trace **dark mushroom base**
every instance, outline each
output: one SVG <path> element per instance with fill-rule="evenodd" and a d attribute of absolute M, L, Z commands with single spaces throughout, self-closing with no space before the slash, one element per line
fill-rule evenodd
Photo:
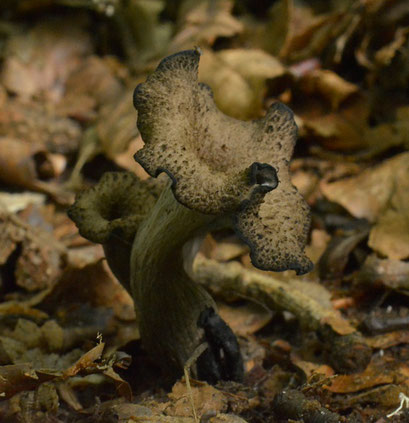
<path fill-rule="evenodd" d="M 206 381 L 211 384 L 215 384 L 220 380 L 228 380 L 240 382 L 243 380 L 244 372 L 243 362 L 238 342 L 236 337 L 231 329 L 211 307 L 202 312 L 199 318 L 198 326 L 204 329 L 205 335 L 205 340 L 209 346 L 201 355 L 197 361 L 197 374 L 199 379 Z"/>

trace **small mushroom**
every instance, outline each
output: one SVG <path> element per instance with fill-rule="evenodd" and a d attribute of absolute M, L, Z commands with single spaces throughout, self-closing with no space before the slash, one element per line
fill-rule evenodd
<path fill-rule="evenodd" d="M 304 253 L 310 221 L 308 206 L 291 183 L 288 166 L 296 139 L 297 130 L 291 110 L 280 103 L 273 104 L 263 119 L 250 122 L 243 122 L 224 115 L 215 106 L 210 88 L 197 82 L 200 53 L 196 50 L 187 50 L 165 58 L 147 80 L 135 88 L 134 105 L 138 112 L 138 128 L 145 143 L 144 147 L 135 154 L 135 158 L 153 178 L 142 183 L 135 178 L 128 185 L 123 181 L 113 187 L 113 173 L 102 179 L 98 189 L 80 195 L 69 213 L 85 237 L 103 244 L 110 265 L 120 281 L 130 290 L 140 317 L 140 328 L 143 345 L 172 378 L 179 376 L 186 364 L 199 355 L 192 368 L 193 375 L 213 383 L 219 380 L 240 380 L 243 375 L 243 364 L 236 337 L 219 316 L 214 301 L 206 291 L 192 280 L 186 268 L 186 246 L 190 240 L 214 228 L 230 226 L 250 246 L 252 263 L 260 269 L 277 271 L 292 269 L 301 274 L 308 272 L 313 266 Z M 153 183 L 160 173 L 165 173 L 169 182 L 166 186 Z M 90 231 L 81 225 L 92 224 Z M 130 256 L 128 246 L 134 239 Z"/>
<path fill-rule="evenodd" d="M 95 186 L 78 194 L 75 202 L 67 211 L 68 215 L 76 224 L 81 235 L 92 242 L 102 244 L 108 264 L 116 277 L 130 293 L 130 257 L 132 244 L 137 230 L 141 222 L 146 216 L 155 203 L 164 186 L 163 179 L 141 181 L 131 172 L 106 172 Z"/>

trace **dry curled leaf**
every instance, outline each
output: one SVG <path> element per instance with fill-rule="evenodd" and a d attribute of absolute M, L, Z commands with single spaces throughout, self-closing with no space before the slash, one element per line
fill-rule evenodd
<path fill-rule="evenodd" d="M 82 371 L 90 368 L 96 366 L 95 361 L 100 359 L 105 346 L 105 342 L 99 342 L 96 346 L 91 349 L 81 356 L 74 364 L 64 371 L 63 378 L 66 378 L 74 376 Z"/>
<path fill-rule="evenodd" d="M 206 50 L 201 61 L 199 80 L 212 87 L 216 104 L 227 115 L 240 119 L 248 119 L 260 116 L 267 80 L 275 80 L 288 76 L 288 72 L 278 59 L 258 49 L 227 49 L 213 53 L 209 50 Z"/>
<path fill-rule="evenodd" d="M 169 42 L 173 27 L 171 24 L 161 19 L 162 15 L 165 12 L 166 4 L 165 0 L 134 0 L 130 2 L 116 2 L 114 7 L 115 13 L 119 18 L 119 31 L 122 30 L 121 26 L 125 26 L 124 35 L 122 40 L 128 56 L 131 59 L 132 65 L 138 67 L 155 57 L 162 55 Z M 108 2 L 107 7 L 111 6 Z"/>
<path fill-rule="evenodd" d="M 401 330 L 399 331 L 395 331 L 384 334 L 377 335 L 372 337 L 366 337 L 366 341 L 370 347 L 383 350 L 393 347 L 400 344 L 405 344 L 409 343 L 409 330 Z"/>
<path fill-rule="evenodd" d="M 14 193 L 0 192 L 0 206 L 6 210 L 11 213 L 15 213 L 25 209 L 30 206 L 43 206 L 46 198 L 44 194 L 31 192 L 18 193 Z"/>
<path fill-rule="evenodd" d="M 125 321 L 133 321 L 135 317 L 132 300 L 125 290 L 121 286 L 102 261 L 98 261 L 87 265 L 78 269 L 68 269 L 58 283 L 43 301 L 43 307 L 50 309 L 59 309 L 60 313 L 68 318 L 72 302 L 82 303 L 87 324 L 83 323 L 79 329 L 83 328 L 85 337 L 86 336 L 99 330 L 104 330 L 106 325 L 113 318 L 112 314 Z M 85 309 L 85 305 L 89 305 L 89 309 Z M 137 330 L 133 335 L 137 338 Z"/>
<path fill-rule="evenodd" d="M 357 275 L 357 281 L 371 285 L 378 283 L 381 283 L 387 287 L 409 293 L 409 263 L 405 261 L 379 258 L 376 254 L 371 254 L 366 259 Z"/>
<path fill-rule="evenodd" d="M 63 94 L 63 86 L 69 74 L 79 65 L 80 61 L 85 54 L 90 52 L 91 45 L 88 35 L 72 22 L 68 25 L 63 22 L 42 22 L 30 30 L 30 34 L 23 33 L 11 38 L 6 47 L 7 56 L 1 77 L 4 86 L 10 91 L 26 98 L 40 95 L 44 95 L 48 98 L 55 101 L 59 100 Z"/>
<path fill-rule="evenodd" d="M 204 415 L 206 412 L 213 411 L 217 413 L 227 411 L 227 399 L 224 393 L 209 385 L 204 384 L 201 386 L 191 386 L 191 390 L 194 404 L 195 404 L 197 415 L 200 416 Z M 188 417 L 192 415 L 192 409 L 186 384 L 177 381 L 168 397 L 173 401 L 166 408 L 166 412 L 168 415 Z"/>
<path fill-rule="evenodd" d="M 247 303 L 246 305 L 233 307 L 222 304 L 218 304 L 218 312 L 224 321 L 231 327 L 235 334 L 240 336 L 244 336 L 253 334 L 268 324 L 272 316 L 272 312 L 266 308 L 256 303 Z"/>
<path fill-rule="evenodd" d="M 399 367 L 388 369 L 385 368 L 385 364 L 383 360 L 378 360 L 372 363 L 361 373 L 350 375 L 339 375 L 331 379 L 331 383 L 323 387 L 327 390 L 334 393 L 351 393 L 361 391 L 381 385 L 395 383 L 400 380 L 403 381 L 403 375 L 399 375 Z"/>
<path fill-rule="evenodd" d="M 205 1 L 193 2 L 194 6 L 188 10 L 183 18 L 183 25 L 172 41 L 170 47 L 170 51 L 176 51 L 196 45 L 203 45 L 207 46 L 212 45 L 217 37 L 230 37 L 243 31 L 243 24 L 231 14 L 233 3 L 231 0 L 218 0 L 214 1 L 204 0 Z"/>
<path fill-rule="evenodd" d="M 323 280 L 327 280 L 341 278 L 344 273 L 349 260 L 350 256 L 360 243 L 368 237 L 369 228 L 364 227 L 367 225 L 362 225 L 363 227 L 356 231 L 343 235 L 336 236 L 332 238 L 319 260 L 318 266 L 320 278 Z"/>
<path fill-rule="evenodd" d="M 291 0 L 280 0 L 275 2 L 270 12 L 270 18 L 266 28 L 266 35 L 263 41 L 265 49 L 280 57 L 295 61 L 317 56 L 335 39 L 338 34 L 341 34 L 349 18 L 341 11 L 335 9 L 332 13 L 317 15 L 313 14 L 312 6 Z"/>
<path fill-rule="evenodd" d="M 44 230 L 30 226 L 16 216 L 5 211 L 4 209 L 0 208 L 0 266 L 6 266 L 11 255 L 15 254 L 16 263 L 13 277 L 15 283 L 28 291 L 36 291 L 54 286 L 61 275 L 65 265 L 66 255 L 65 247 L 52 237 L 53 236 Z"/>
<path fill-rule="evenodd" d="M 368 244 L 371 248 L 390 259 L 401 260 L 409 257 L 409 208 L 407 200 L 409 193 L 409 153 L 402 153 L 372 168 L 367 169 L 357 176 L 326 184 L 322 184 L 321 188 L 324 194 L 329 200 L 339 203 L 344 207 L 354 216 L 360 218 L 365 218 L 374 223 L 370 232 Z"/>
<path fill-rule="evenodd" d="M 107 158 L 114 159 L 119 154 L 124 152 L 132 141 L 136 139 L 138 132 L 135 126 L 135 115 L 131 100 L 133 94 L 129 91 L 125 91 L 123 94 L 110 101 L 110 103 L 106 104 L 101 108 L 97 124 L 96 129 L 101 147 Z"/>
<path fill-rule="evenodd" d="M 48 152 L 46 148 L 40 144 L 12 138 L 0 137 L 0 180 L 15 186 L 48 193 L 60 201 L 65 202 L 70 198 L 70 194 L 66 192 L 53 182 L 47 180 L 60 174 L 60 163 L 65 168 L 65 159 L 61 156 L 54 156 Z"/>
<path fill-rule="evenodd" d="M 55 378 L 51 375 L 45 375 L 35 371 L 29 363 L 25 363 L 23 364 L 19 364 L 3 366 L 0 366 L 0 391 L 4 398 L 10 398 L 18 392 L 33 389 L 45 381 Z"/>
<path fill-rule="evenodd" d="M 359 90 L 358 86 L 347 81 L 339 76 L 334 71 L 318 69 L 308 73 L 301 78 L 299 82 L 300 86 L 299 88 L 307 95 L 312 95 L 317 94 L 321 96 L 331 105 L 331 110 L 337 110 L 341 103 L 352 95 L 358 92 Z"/>
<path fill-rule="evenodd" d="M 370 111 L 368 101 L 364 96 L 355 95 L 355 97 L 340 107 L 336 112 L 328 109 L 327 101 L 318 103 L 315 97 L 310 97 L 302 92 L 301 101 L 297 103 L 296 112 L 303 118 L 303 129 L 307 136 L 317 141 L 328 150 L 355 151 L 367 148 L 372 145 L 372 140 L 366 133 L 368 125 L 367 122 Z M 329 95 L 327 99 L 335 105 L 338 101 Z"/>
<path fill-rule="evenodd" d="M 72 117 L 84 122 L 97 118 L 97 112 L 98 108 L 107 104 L 114 102 L 123 91 L 123 87 L 111 68 L 108 61 L 96 56 L 89 56 L 69 75 L 65 84 L 65 94 L 57 109 L 60 114 Z"/>

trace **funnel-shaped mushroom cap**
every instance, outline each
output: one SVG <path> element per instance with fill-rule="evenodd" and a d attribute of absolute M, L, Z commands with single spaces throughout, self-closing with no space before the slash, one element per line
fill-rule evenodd
<path fill-rule="evenodd" d="M 161 180 L 140 180 L 133 174 L 129 172 L 107 172 L 101 178 L 97 185 L 77 195 L 76 202 L 68 209 L 68 215 L 76 224 L 82 236 L 93 242 L 104 244 L 108 242 L 113 235 L 131 243 L 140 223 L 152 208 L 164 186 Z"/>
<path fill-rule="evenodd" d="M 186 207 L 207 214 L 219 214 L 231 213 L 236 216 L 236 229 L 252 250 L 253 264 L 262 269 L 276 270 L 293 269 L 300 273 L 309 271 L 312 265 L 304 252 L 310 220 L 308 206 L 290 181 L 288 166 L 297 136 L 297 129 L 291 110 L 280 103 L 273 104 L 264 118 L 250 122 L 240 121 L 225 115 L 217 109 L 209 87 L 198 82 L 198 69 L 200 54 L 197 50 L 187 50 L 165 58 L 143 84 L 137 85 L 134 95 L 134 105 L 138 112 L 138 124 L 145 146 L 135 154 L 135 158 L 152 177 L 166 171 L 173 181 L 172 188 L 176 199 Z"/>

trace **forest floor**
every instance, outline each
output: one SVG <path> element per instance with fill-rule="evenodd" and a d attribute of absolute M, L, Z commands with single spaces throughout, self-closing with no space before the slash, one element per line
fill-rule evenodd
<path fill-rule="evenodd" d="M 0 15 L 0 422 L 214 422 L 409 422 L 409 3 L 405 0 L 262 1 L 238 0 L 93 0 L 1 0 Z M 229 280 L 230 263 L 235 263 L 237 284 L 216 285 L 201 281 L 217 299 L 220 314 L 238 336 L 245 363 L 244 383 L 223 382 L 213 386 L 190 378 L 190 390 L 183 377 L 172 385 L 163 384 L 158 365 L 142 350 L 133 301 L 110 272 L 101 246 L 83 239 L 65 212 L 81 189 L 94 185 L 106 171 L 127 170 L 144 179 L 148 176 L 132 157 L 144 144 L 136 127 L 137 114 L 132 103 L 132 91 L 153 71 L 162 57 L 197 46 L 201 48 L 199 79 L 212 87 L 216 104 L 226 114 L 241 120 L 260 119 L 273 101 L 280 100 L 292 109 L 300 132 L 291 166 L 293 182 L 311 207 L 312 221 L 307 251 L 315 270 L 298 278 L 293 271 L 277 273 L 257 271 L 251 264 L 248 249 L 232 232 L 220 231 L 208 234 L 198 256 L 198 267 L 212 266 Z"/>

